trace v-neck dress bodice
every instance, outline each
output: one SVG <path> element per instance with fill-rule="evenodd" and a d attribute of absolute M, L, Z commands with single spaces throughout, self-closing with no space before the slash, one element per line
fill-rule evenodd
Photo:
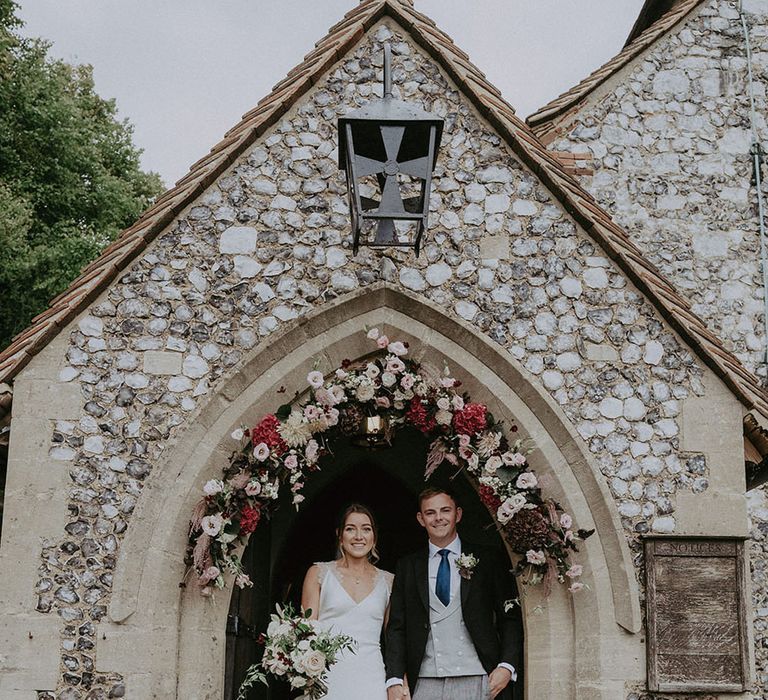
<path fill-rule="evenodd" d="M 354 655 L 351 651 L 344 651 L 328 672 L 328 694 L 324 700 L 359 700 L 364 697 L 368 700 L 386 700 L 385 670 L 380 645 L 380 639 L 393 578 L 391 574 L 378 569 L 372 591 L 357 603 L 343 586 L 339 577 L 340 573 L 334 562 L 319 563 L 320 595 L 318 618 L 321 627 L 332 630 L 335 634 L 346 634 L 353 638 L 357 644 Z"/>

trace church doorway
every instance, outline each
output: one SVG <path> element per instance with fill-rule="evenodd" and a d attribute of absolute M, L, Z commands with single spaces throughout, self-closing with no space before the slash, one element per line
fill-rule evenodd
<path fill-rule="evenodd" d="M 397 433 L 390 448 L 373 451 L 356 446 L 349 440 L 336 440 L 332 446 L 333 453 L 321 461 L 320 468 L 304 489 L 305 501 L 298 512 L 290 503 L 290 494 L 285 493 L 271 521 L 256 529 L 243 555 L 243 562 L 254 583 L 252 589 L 234 590 L 228 614 L 224 700 L 233 700 L 248 667 L 260 658 L 261 648 L 257 641 L 258 635 L 264 631 L 276 603 L 291 603 L 298 608 L 305 573 L 312 562 L 334 560 L 336 553 L 334 533 L 339 515 L 349 503 L 360 502 L 370 507 L 377 519 L 380 533 L 378 567 L 394 572 L 398 558 L 423 546 L 426 541 L 423 529 L 416 523 L 417 495 L 425 486 L 424 476 L 427 442 L 415 429 L 404 429 Z M 472 542 L 504 548 L 489 513 L 464 475 L 455 478 L 455 468 L 445 464 L 430 479 L 431 484 L 450 485 L 465 512 L 459 530 L 461 537 Z M 287 684 L 274 683 L 268 688 L 258 685 L 248 696 L 249 700 L 289 700 Z"/>

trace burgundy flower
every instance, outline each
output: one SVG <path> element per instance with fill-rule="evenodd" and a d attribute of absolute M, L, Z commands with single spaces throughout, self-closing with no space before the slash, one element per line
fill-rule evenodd
<path fill-rule="evenodd" d="M 274 414 L 269 414 L 262 419 L 250 432 L 251 442 L 254 447 L 260 443 L 264 443 L 274 452 L 278 454 L 282 454 L 288 449 L 286 444 L 281 437 L 278 431 L 280 422 Z"/>
<path fill-rule="evenodd" d="M 483 430 L 487 427 L 487 410 L 485 404 L 469 403 L 462 410 L 455 413 L 453 419 L 453 424 L 457 433 L 463 433 L 472 436 Z"/>
<path fill-rule="evenodd" d="M 249 506 L 244 506 L 241 512 L 240 521 L 240 530 L 242 535 L 247 535 L 253 532 L 257 527 L 260 520 L 261 514 L 260 508 L 256 508 Z"/>

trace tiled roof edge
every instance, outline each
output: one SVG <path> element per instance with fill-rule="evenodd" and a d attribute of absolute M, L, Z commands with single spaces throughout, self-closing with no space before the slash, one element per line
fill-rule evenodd
<path fill-rule="evenodd" d="M 345 19 L 343 42 L 327 42 L 329 36 L 317 44 L 331 43 L 329 48 L 339 57 L 368 29 L 386 13 L 410 32 L 413 39 L 435 59 L 487 120 L 505 139 L 512 150 L 540 179 L 573 217 L 619 266 L 705 364 L 721 378 L 748 409 L 755 410 L 768 422 L 768 400 L 756 377 L 745 369 L 691 310 L 689 302 L 674 290 L 655 267 L 648 262 L 627 235 L 564 168 L 563 163 L 552 155 L 524 122 L 515 116 L 513 108 L 500 97 L 497 89 L 481 77 L 482 73 L 466 60 L 466 56 L 431 20 L 415 10 L 407 0 L 368 0 L 358 5 L 359 23 L 349 23 L 350 12 Z M 31 357 L 113 280 L 134 258 L 127 250 L 117 261 L 112 259 L 99 285 L 92 287 L 80 302 L 71 304 L 63 316 L 54 315 L 58 326 L 38 335 L 35 331 L 28 337 L 37 341 L 30 347 L 19 347 L 18 341 L 12 344 L 13 352 L 0 354 L 0 382 L 9 382 Z M 229 140 L 227 163 L 231 162 L 268 127 L 260 121 L 241 136 L 237 126 L 238 138 Z M 141 249 L 164 228 L 189 201 L 180 204 L 174 197 L 163 197 L 173 209 L 167 216 L 159 216 L 151 231 L 142 232 Z M 302 91 L 297 90 L 286 97 L 285 88 L 279 93 L 280 107 L 267 113 L 270 126 L 309 88 L 310 81 L 302 80 Z M 196 192 L 212 183 L 223 169 L 216 168 L 203 174 L 205 182 L 191 188 Z M 19 356 L 18 362 L 6 362 L 12 354 Z M 71 294 L 65 293 L 62 298 L 71 299 Z M 98 268 L 98 259 L 91 267 Z"/>
<path fill-rule="evenodd" d="M 554 128 L 552 122 L 572 111 L 577 112 L 574 108 L 595 90 L 689 16 L 692 11 L 702 4 L 705 0 L 687 0 L 666 13 L 631 42 L 624 47 L 620 53 L 596 70 L 575 86 L 548 103 L 526 118 L 528 124 L 541 138 Z"/>

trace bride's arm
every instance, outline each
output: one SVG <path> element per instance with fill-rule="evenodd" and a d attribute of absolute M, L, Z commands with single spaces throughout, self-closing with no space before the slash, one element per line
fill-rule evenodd
<path fill-rule="evenodd" d="M 311 609 L 310 619 L 318 619 L 318 612 L 320 596 L 320 568 L 316 565 L 312 565 L 307 572 L 303 585 L 302 592 L 301 606 L 304 611 Z"/>

